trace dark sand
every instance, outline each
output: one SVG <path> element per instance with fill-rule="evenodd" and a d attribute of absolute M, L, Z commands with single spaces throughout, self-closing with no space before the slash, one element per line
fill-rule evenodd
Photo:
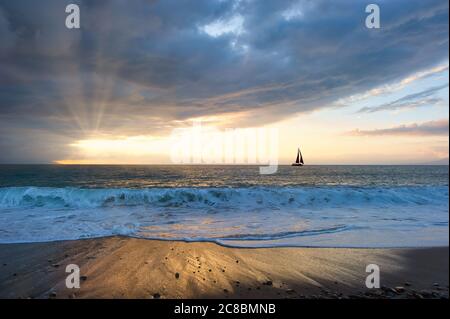
<path fill-rule="evenodd" d="M 210 243 L 191 243 L 113 237 L 98 239 L 26 244 L 0 244 L 0 298 L 448 298 L 449 247 L 436 248 L 392 249 L 295 248 L 241 249 L 223 247 Z M 81 268 L 81 289 L 68 289 L 65 285 L 65 267 L 69 264 L 76 264 Z M 382 289 L 369 289 L 365 287 L 366 269 L 367 264 L 376 264 L 380 267 Z"/>

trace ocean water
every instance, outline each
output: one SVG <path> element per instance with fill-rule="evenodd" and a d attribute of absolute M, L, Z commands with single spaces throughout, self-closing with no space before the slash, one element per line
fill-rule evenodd
<path fill-rule="evenodd" d="M 278 172 L 272 175 L 260 175 L 258 166 L 97 166 L 15 165 L 0 165 L 0 243 L 54 241 L 120 235 L 143 238 L 194 241 L 210 241 L 229 246 L 246 247 L 297 246 L 322 247 L 400 247 L 445 246 L 449 245 L 448 166 L 306 166 L 302 167 L 280 166 Z"/>

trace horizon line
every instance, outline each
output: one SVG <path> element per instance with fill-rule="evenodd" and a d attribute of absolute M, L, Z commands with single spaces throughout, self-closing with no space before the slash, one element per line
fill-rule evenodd
<path fill-rule="evenodd" d="M 258 167 L 263 166 L 267 166 L 267 164 L 244 164 L 246 163 L 238 164 L 208 164 L 204 163 L 200 164 L 190 164 L 188 163 L 184 164 L 162 163 L 153 163 L 149 164 L 143 163 L 135 164 L 137 163 L 91 163 L 93 164 L 85 163 L 73 163 L 69 164 L 55 163 L 0 163 L 0 166 L 15 165 L 26 165 L 67 166 L 253 166 Z M 449 163 L 444 164 L 440 163 L 382 163 L 377 164 L 371 163 L 360 163 L 356 164 L 308 164 L 303 166 L 449 166 Z M 276 166 L 291 166 L 291 164 L 279 164 Z"/>

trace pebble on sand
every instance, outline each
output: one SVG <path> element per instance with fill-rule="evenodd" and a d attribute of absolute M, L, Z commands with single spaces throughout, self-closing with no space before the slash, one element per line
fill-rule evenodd
<path fill-rule="evenodd" d="M 287 289 L 286 292 L 286 293 L 291 294 L 295 293 L 295 290 L 291 289 Z"/>

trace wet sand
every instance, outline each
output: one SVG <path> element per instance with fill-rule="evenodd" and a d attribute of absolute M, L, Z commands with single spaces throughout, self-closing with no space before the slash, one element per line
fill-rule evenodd
<path fill-rule="evenodd" d="M 149 240 L 120 237 L 26 244 L 0 244 L 0 298 L 448 298 L 449 247 L 431 248 L 387 249 L 303 248 L 261 248 L 255 249 L 227 248 L 211 243 L 192 243 Z M 68 264 L 79 265 L 81 273 L 81 289 L 68 289 L 64 283 L 67 275 L 65 271 Z M 367 264 L 377 264 L 381 272 L 381 289 L 368 289 L 365 285 Z"/>

